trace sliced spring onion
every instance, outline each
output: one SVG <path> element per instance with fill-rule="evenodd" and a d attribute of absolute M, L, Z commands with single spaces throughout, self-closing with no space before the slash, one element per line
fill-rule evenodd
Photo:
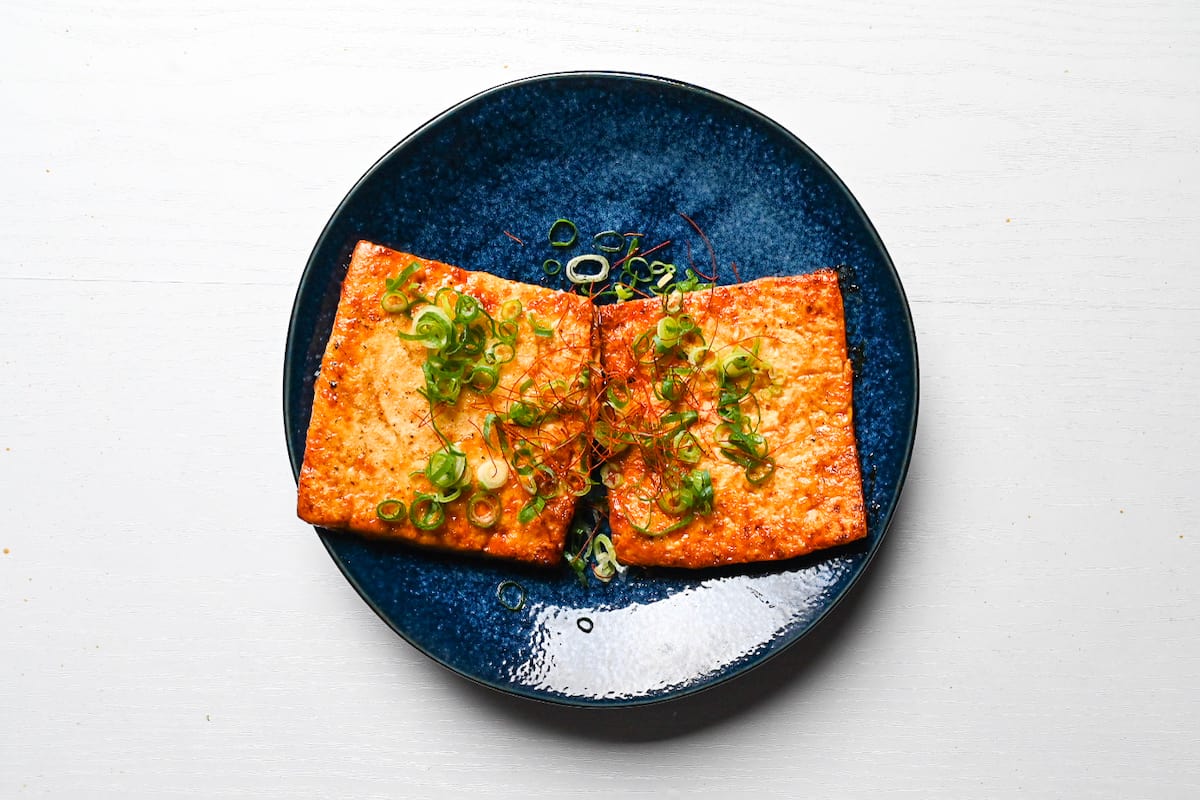
<path fill-rule="evenodd" d="M 381 306 L 387 313 L 402 313 L 408 310 L 412 306 L 412 301 L 404 291 L 391 291 L 384 294 L 381 299 Z"/>
<path fill-rule="evenodd" d="M 584 254 L 571 259 L 566 266 L 566 276 L 573 284 L 592 284 L 606 280 L 612 267 L 605 256 L 594 254 Z M 581 268 L 588 264 L 593 265 L 593 272 L 581 272 Z"/>
<path fill-rule="evenodd" d="M 672 448 L 675 456 L 679 461 L 690 464 L 698 463 L 702 457 L 703 453 L 698 440 L 690 431 L 680 430 L 672 439 Z"/>
<path fill-rule="evenodd" d="M 544 510 L 546 503 L 546 499 L 540 495 L 536 495 L 519 511 L 518 520 L 521 524 L 527 524 L 531 522 Z"/>
<path fill-rule="evenodd" d="M 622 478 L 622 474 L 609 463 L 605 462 L 600 469 L 601 482 L 607 489 L 615 489 L 621 484 Z"/>
<path fill-rule="evenodd" d="M 627 384 L 624 380 L 614 379 L 608 385 L 605 390 L 606 398 L 609 405 L 618 411 L 623 410 L 629 406 L 632 398 L 632 393 Z"/>
<path fill-rule="evenodd" d="M 467 385 L 476 391 L 485 394 L 490 392 L 496 388 L 499 382 L 499 371 L 493 367 L 477 363 L 472 367 L 467 379 Z"/>
<path fill-rule="evenodd" d="M 661 530 L 657 531 L 652 531 L 647 527 L 635 524 L 631 524 L 631 528 L 644 535 L 654 537 L 666 535 L 679 530 L 685 527 L 695 519 L 695 515 L 691 514 L 681 519 Z"/>
<path fill-rule="evenodd" d="M 463 294 L 457 298 L 454 308 L 456 320 L 463 323 L 470 323 L 480 316 L 482 309 L 478 300 L 471 295 Z"/>
<path fill-rule="evenodd" d="M 423 370 L 426 380 L 426 386 L 421 391 L 431 402 L 452 404 L 456 402 L 461 391 L 462 381 L 460 375 L 449 368 L 443 363 L 436 363 L 432 360 L 427 360 L 423 365 Z"/>
<path fill-rule="evenodd" d="M 578 230 L 575 224 L 569 220 L 564 218 L 559 218 L 554 221 L 551 226 L 548 233 L 548 240 L 551 246 L 564 248 L 572 246 L 577 241 L 578 235 Z"/>
<path fill-rule="evenodd" d="M 614 230 L 609 230 L 594 235 L 593 239 L 593 243 L 597 250 L 604 252 L 611 253 L 621 252 L 624 248 L 624 237 L 618 232 Z"/>
<path fill-rule="evenodd" d="M 410 334 L 399 333 L 401 338 L 421 342 L 427 349 L 436 350 L 443 349 L 448 346 L 453 337 L 453 325 L 447 313 L 437 305 L 424 305 L 413 314 Z"/>
<path fill-rule="evenodd" d="M 627 285 L 623 283 L 618 283 L 614 285 L 613 289 L 618 298 L 617 303 L 625 302 L 633 298 L 634 294 L 633 290 Z"/>
<path fill-rule="evenodd" d="M 463 489 L 462 485 L 457 485 L 448 489 L 440 489 L 435 496 L 435 500 L 439 503 L 446 504 L 458 499 L 462 495 Z"/>
<path fill-rule="evenodd" d="M 680 399 L 684 393 L 685 383 L 681 380 L 674 370 L 667 372 L 659 383 L 655 385 L 655 395 L 661 399 L 670 402 L 674 402 Z"/>
<path fill-rule="evenodd" d="M 662 423 L 664 427 L 676 426 L 680 429 L 688 427 L 697 422 L 699 418 L 699 413 L 692 409 L 682 411 L 669 413 L 663 416 Z"/>
<path fill-rule="evenodd" d="M 457 297 L 457 292 L 453 289 L 449 287 L 443 287 L 435 293 L 434 304 L 451 316 L 454 312 L 455 304 Z"/>
<path fill-rule="evenodd" d="M 497 430 L 496 423 L 500 422 L 500 416 L 494 412 L 490 412 L 485 415 L 482 431 L 483 438 L 486 443 L 490 444 L 493 430 Z M 499 430 L 499 434 L 497 441 L 502 444 L 504 439 L 503 432 Z"/>
<path fill-rule="evenodd" d="M 715 284 L 711 282 L 701 282 L 696 272 L 690 268 L 685 269 L 686 278 L 682 281 L 677 282 L 676 289 L 680 292 L 689 292 L 712 288 Z"/>
<path fill-rule="evenodd" d="M 479 527 L 486 528 L 494 527 L 500 519 L 502 507 L 499 497 L 495 493 L 481 491 L 473 493 L 467 501 L 467 516 L 470 523 Z"/>
<path fill-rule="evenodd" d="M 670 287 L 666 291 L 662 293 L 662 300 L 664 312 L 669 315 L 677 314 L 682 310 L 683 304 L 683 293 L 679 291 L 674 287 Z"/>
<path fill-rule="evenodd" d="M 496 489 L 502 487 L 509 479 L 509 468 L 507 462 L 502 459 L 491 457 L 487 457 L 476 465 L 475 470 L 476 481 L 485 489 Z"/>
<path fill-rule="evenodd" d="M 515 358 L 515 349 L 511 344 L 504 342 L 494 342 L 487 350 L 484 355 L 485 360 L 492 364 L 502 364 L 511 361 Z"/>
<path fill-rule="evenodd" d="M 501 342 L 511 346 L 516 344 L 519 332 L 519 328 L 516 320 L 511 320 L 500 321 L 496 326 L 496 336 Z"/>
<path fill-rule="evenodd" d="M 677 345 L 682 334 L 682 330 L 677 319 L 672 316 L 667 316 L 658 320 L 654 342 L 657 353 L 665 353 Z"/>
<path fill-rule="evenodd" d="M 568 492 L 575 496 L 580 497 L 584 496 L 591 490 L 593 483 L 589 475 L 586 471 L 573 469 L 566 472 L 562 479 L 562 481 Z"/>
<path fill-rule="evenodd" d="M 644 257 L 638 256 L 632 256 L 623 262 L 622 267 L 622 273 L 631 278 L 634 285 L 640 280 L 644 281 L 648 280 L 647 275 L 650 275 L 650 264 Z"/>
<path fill-rule="evenodd" d="M 403 521 L 406 517 L 406 510 L 404 504 L 399 500 L 388 498 L 377 505 L 377 517 L 382 520 L 388 522 L 392 522 Z"/>
<path fill-rule="evenodd" d="M 527 593 L 524 587 L 515 581 L 505 580 L 498 585 L 496 594 L 499 602 L 506 608 L 511 611 L 518 611 L 525 605 Z"/>
<path fill-rule="evenodd" d="M 714 493 L 709 470 L 695 469 L 687 476 L 686 481 L 693 495 L 693 509 L 699 514 L 710 514 L 713 509 Z"/>
<path fill-rule="evenodd" d="M 403 270 L 397 278 L 385 280 L 385 287 L 386 291 L 391 292 L 401 289 L 407 282 L 410 277 L 421 268 L 421 263 L 413 261 Z"/>
<path fill-rule="evenodd" d="M 449 489 L 460 484 L 464 475 L 466 467 L 466 456 L 462 451 L 452 446 L 447 446 L 430 455 L 425 472 L 426 476 L 433 485 L 440 489 Z"/>
<path fill-rule="evenodd" d="M 555 259 L 548 259 L 543 262 L 542 268 L 545 274 L 549 276 L 557 275 L 561 272 L 562 268 L 561 262 Z"/>
<path fill-rule="evenodd" d="M 719 365 L 722 375 L 727 378 L 737 379 L 747 376 L 753 372 L 758 361 L 757 356 L 741 347 L 737 347 L 719 359 Z"/>
<path fill-rule="evenodd" d="M 625 566 L 620 564 L 616 556 L 616 551 L 610 537 L 606 534 L 600 533 L 594 537 L 591 550 L 596 563 L 592 570 L 594 575 L 599 579 L 606 582 L 626 570 Z"/>
<path fill-rule="evenodd" d="M 385 311 L 392 313 L 402 313 L 408 311 L 413 303 L 412 299 L 404 288 L 409 279 L 420 267 L 419 263 L 413 262 L 395 278 L 389 278 L 385 280 L 385 293 L 381 299 L 381 304 Z"/>
<path fill-rule="evenodd" d="M 554 332 L 552 327 L 542 324 L 531 314 L 526 315 L 535 336 L 546 338 L 552 337 Z"/>
<path fill-rule="evenodd" d="M 758 485 L 764 482 L 773 475 L 776 469 L 776 463 L 774 459 L 768 456 L 757 463 L 746 468 L 745 473 L 747 481 L 754 485 Z"/>
<path fill-rule="evenodd" d="M 527 428 L 535 427 L 541 423 L 545 416 L 543 412 L 534 405 L 522 401 L 518 401 L 511 406 L 508 413 L 508 419 L 515 424 Z"/>
<path fill-rule="evenodd" d="M 694 496 L 690 488 L 686 486 L 679 486 L 661 494 L 655 499 L 659 508 L 666 513 L 675 516 L 683 514 L 692 508 L 694 501 Z"/>
<path fill-rule="evenodd" d="M 501 303 L 499 315 L 502 320 L 515 320 L 521 315 L 523 308 L 521 300 L 513 298 Z"/>
<path fill-rule="evenodd" d="M 413 525 L 422 530 L 433 530 L 441 526 L 445 520 L 445 513 L 443 505 L 437 499 L 435 495 L 422 493 L 417 495 L 411 503 L 409 509 L 409 518 Z"/>
<path fill-rule="evenodd" d="M 712 352 L 707 343 L 702 343 L 693 346 L 687 349 L 685 354 L 688 362 L 696 367 L 708 367 L 710 364 L 709 354 Z"/>

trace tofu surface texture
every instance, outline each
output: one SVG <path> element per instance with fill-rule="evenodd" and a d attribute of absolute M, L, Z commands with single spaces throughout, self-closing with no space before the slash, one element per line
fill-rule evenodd
<path fill-rule="evenodd" d="M 648 446 L 633 446 L 611 458 L 610 521 L 618 560 L 633 565 L 697 568 L 791 558 L 865 537 L 867 530 L 852 414 L 852 367 L 847 355 L 843 304 L 835 272 L 824 269 L 808 275 L 771 278 L 688 293 L 674 313 L 690 316 L 711 352 L 695 351 L 701 367 L 688 372 L 683 397 L 668 403 L 654 387 L 667 365 L 646 352 L 647 342 L 667 312 L 661 299 L 653 298 L 599 307 L 600 337 L 605 381 L 631 399 L 620 415 L 607 408 L 603 413 Z M 775 471 L 757 485 L 748 480 L 746 469 L 720 452 L 730 429 L 721 427 L 718 364 L 736 350 L 757 353 L 758 374 L 752 397 L 739 403 L 747 422 L 762 436 Z M 699 418 L 687 428 L 699 445 L 699 460 L 683 464 L 682 469 L 707 470 L 711 477 L 711 513 L 667 513 L 658 502 L 668 483 L 663 462 L 663 422 L 671 413 L 689 409 Z"/>
<path fill-rule="evenodd" d="M 314 525 L 445 549 L 549 565 L 559 562 L 577 497 L 560 486 L 538 514 L 525 524 L 517 518 L 533 496 L 527 487 L 549 496 L 548 479 L 583 471 L 594 396 L 591 378 L 594 350 L 593 307 L 587 298 L 467 270 L 360 241 L 352 256 L 315 390 L 298 490 L 298 515 Z M 432 406 L 424 394 L 427 350 L 421 342 L 401 338 L 412 331 L 415 308 L 399 313 L 385 311 L 381 304 L 388 282 L 416 264 L 405 286 L 431 300 L 441 293 L 448 301 L 469 294 L 497 322 L 506 301 L 521 302 L 511 360 L 498 365 L 499 383 L 490 393 L 464 389 L 456 403 Z M 466 484 L 460 497 L 444 504 L 445 521 L 428 531 L 406 519 L 387 523 L 376 514 L 378 505 L 387 498 L 402 501 L 407 509 L 418 495 L 436 492 L 425 472 L 430 455 L 446 445 L 438 431 L 467 457 Z M 468 520 L 467 500 L 477 489 L 476 474 L 489 468 L 510 470 L 508 480 L 494 491 L 500 502 L 499 520 L 491 527 L 482 527 Z M 506 420 L 508 412 L 520 401 L 551 412 L 535 424 L 522 426 Z M 522 481 L 511 461 L 514 449 L 523 465 L 537 464 L 537 471 Z M 489 414 L 496 414 L 491 426 L 484 425 Z"/>

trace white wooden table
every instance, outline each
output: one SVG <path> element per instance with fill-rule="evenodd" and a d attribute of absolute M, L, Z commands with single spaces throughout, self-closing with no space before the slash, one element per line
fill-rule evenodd
<path fill-rule="evenodd" d="M 0 9 L 0 304 L 0 797 L 460 797 L 697 796 L 1134 797 L 1200 797 L 1200 529 L 1194 496 L 1200 483 L 1200 8 L 1191 2 L 989 3 L 681 3 L 411 2 L 294 8 L 298 4 L 9 2 Z M 892 253 L 911 300 L 922 357 L 921 426 L 902 506 L 876 563 L 845 605 L 807 641 L 745 678 L 684 703 L 591 714 L 521 701 L 478 688 L 434 664 L 394 635 L 349 588 L 309 527 L 297 520 L 281 420 L 281 374 L 286 326 L 299 274 L 324 222 L 359 175 L 397 140 L 455 101 L 512 78 L 565 69 L 623 69 L 667 75 L 725 93 L 775 118 L 819 152 L 855 192 Z"/>

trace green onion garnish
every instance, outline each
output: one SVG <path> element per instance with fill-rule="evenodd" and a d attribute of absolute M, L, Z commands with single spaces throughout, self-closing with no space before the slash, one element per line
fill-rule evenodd
<path fill-rule="evenodd" d="M 430 455 L 425 472 L 426 476 L 433 485 L 440 489 L 450 489 L 460 484 L 466 469 L 466 455 L 455 447 L 446 447 Z"/>
<path fill-rule="evenodd" d="M 410 298 L 402 291 L 386 292 L 381 299 L 381 305 L 384 310 L 389 313 L 402 313 L 408 310 L 412 304 Z"/>
<path fill-rule="evenodd" d="M 693 514 L 679 520 L 671 525 L 659 531 L 652 531 L 646 527 L 631 523 L 631 527 L 638 532 L 644 535 L 655 537 L 662 536 L 675 532 L 687 526 L 695 519 L 695 515 Z"/>
<path fill-rule="evenodd" d="M 377 505 L 377 517 L 382 520 L 388 522 L 394 522 L 403 521 L 406 517 L 406 512 L 404 504 L 400 500 L 390 499 L 386 499 Z"/>
<path fill-rule="evenodd" d="M 546 503 L 546 498 L 540 495 L 536 495 L 519 511 L 518 520 L 521 524 L 527 524 L 531 522 L 544 510 Z"/>
<path fill-rule="evenodd" d="M 503 320 L 516 320 L 521 314 L 523 309 L 522 302 L 516 298 L 507 300 L 501 304 L 499 317 Z"/>
<path fill-rule="evenodd" d="M 553 276 L 558 274 L 562 271 L 562 266 L 561 262 L 555 259 L 548 259 L 543 262 L 542 268 L 545 274 L 549 276 Z"/>
<path fill-rule="evenodd" d="M 417 310 L 413 315 L 411 333 L 407 334 L 401 332 L 399 336 L 405 339 L 417 341 L 424 345 L 427 349 L 436 350 L 443 349 L 448 346 L 453 336 L 453 325 L 447 313 L 436 305 L 426 305 Z"/>
<path fill-rule="evenodd" d="M 611 267 L 607 258 L 597 254 L 584 254 L 571 259 L 566 266 L 566 277 L 574 284 L 592 284 L 603 281 L 608 277 Z M 581 272 L 581 268 L 588 264 L 593 265 L 593 272 Z"/>
<path fill-rule="evenodd" d="M 569 220 L 562 218 L 555 220 L 552 224 L 548 233 L 548 239 L 551 246 L 564 248 L 572 246 L 577 240 L 578 234 L 578 230 L 575 224 Z"/>
<path fill-rule="evenodd" d="M 508 413 L 508 419 L 516 425 L 527 428 L 533 428 L 540 424 L 544 418 L 544 413 L 538 408 L 532 404 L 522 401 L 518 401 L 511 406 Z"/>
<path fill-rule="evenodd" d="M 492 391 L 498 386 L 499 380 L 499 373 L 496 368 L 482 364 L 475 364 L 471 369 L 467 379 L 467 385 L 471 388 L 480 393 L 487 393 Z"/>
<path fill-rule="evenodd" d="M 478 300 L 470 295 L 464 294 L 460 294 L 455 303 L 455 313 L 456 321 L 466 324 L 469 324 L 479 317 L 482 312 L 481 306 Z"/>
<path fill-rule="evenodd" d="M 596 249 L 605 252 L 612 253 L 621 252 L 624 248 L 624 237 L 618 232 L 614 230 L 609 230 L 594 235 L 593 242 Z"/>
<path fill-rule="evenodd" d="M 615 547 L 610 537 L 606 534 L 600 533 L 595 536 L 592 543 L 591 551 L 596 563 L 592 570 L 594 575 L 602 581 L 606 582 L 610 580 L 616 575 L 625 571 L 626 567 L 620 564 L 617 559 Z"/>
<path fill-rule="evenodd" d="M 420 493 L 414 499 L 410 505 L 409 512 L 409 518 L 413 525 L 422 530 L 433 530 L 441 526 L 445 520 L 445 513 L 442 503 L 438 501 L 435 495 Z"/>
<path fill-rule="evenodd" d="M 496 336 L 502 342 L 511 346 L 515 344 L 518 338 L 519 332 L 518 324 L 516 320 L 504 320 L 496 324 Z"/>
<path fill-rule="evenodd" d="M 551 327 L 541 324 L 531 313 L 526 315 L 534 334 L 539 337 L 548 338 L 553 336 L 553 330 Z"/>
<path fill-rule="evenodd" d="M 470 523 L 479 527 L 486 528 L 494 527 L 500 519 L 502 507 L 499 497 L 491 492 L 480 491 L 471 495 L 467 502 L 467 516 Z"/>
<path fill-rule="evenodd" d="M 511 611 L 517 611 L 524 607 L 527 594 L 525 588 L 520 584 L 514 581 L 509 580 L 505 580 L 498 585 L 496 594 L 498 601 L 506 608 Z"/>
<path fill-rule="evenodd" d="M 476 466 L 475 471 L 476 479 L 483 488 L 491 490 L 499 488 L 507 482 L 509 475 L 509 468 L 507 462 L 497 458 L 487 457 Z M 488 434 L 485 430 L 485 439 Z"/>

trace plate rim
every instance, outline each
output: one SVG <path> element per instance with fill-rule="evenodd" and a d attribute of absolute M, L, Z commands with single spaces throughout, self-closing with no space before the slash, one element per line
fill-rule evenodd
<path fill-rule="evenodd" d="M 318 254 L 324 249 L 340 215 L 370 179 L 413 140 L 440 122 L 482 99 L 514 87 L 564 79 L 612 79 L 664 85 L 701 95 L 754 117 L 803 152 L 829 176 L 861 220 L 892 279 L 903 309 L 910 349 L 912 376 L 911 413 L 896 486 L 886 508 L 879 509 L 883 516 L 879 534 L 848 581 L 804 628 L 768 651 L 748 657 L 744 662 L 700 683 L 633 697 L 611 698 L 553 695 L 522 686 L 491 681 L 468 673 L 429 651 L 397 626 L 348 571 L 346 564 L 333 549 L 330 539 L 335 534 L 318 526 L 312 526 L 339 571 L 369 608 L 396 634 L 425 656 L 457 676 L 502 694 L 559 706 L 582 708 L 625 708 L 655 705 L 692 697 L 743 676 L 797 645 L 824 621 L 856 587 L 873 562 L 894 521 L 912 459 L 919 420 L 920 380 L 918 345 L 911 307 L 892 257 L 860 202 L 830 165 L 793 132 L 761 112 L 725 94 L 678 79 L 632 71 L 608 70 L 572 70 L 541 73 L 500 83 L 470 95 L 426 120 L 390 147 L 353 184 L 327 219 L 307 258 L 293 300 L 287 332 L 283 374 L 283 417 L 285 440 L 294 480 L 298 481 L 302 459 L 289 432 L 289 422 L 295 414 L 289 388 L 297 374 L 297 325 L 301 302 L 312 284 Z"/>

